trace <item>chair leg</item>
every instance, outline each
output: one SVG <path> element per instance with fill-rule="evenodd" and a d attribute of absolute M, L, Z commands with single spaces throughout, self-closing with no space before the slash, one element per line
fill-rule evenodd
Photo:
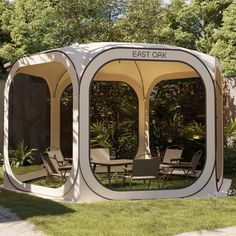
<path fill-rule="evenodd" d="M 129 183 L 130 190 L 132 190 L 132 183 L 131 185 L 132 178 L 130 178 Z"/>
<path fill-rule="evenodd" d="M 144 190 L 146 185 L 146 180 L 145 179 L 143 180 L 144 186 Z"/>
<path fill-rule="evenodd" d="M 126 179 L 124 175 L 121 183 L 121 188 L 123 188 L 125 184 L 125 181 Z"/>
<path fill-rule="evenodd" d="M 159 177 L 158 176 L 157 180 L 159 188 L 160 189 L 161 188 L 160 181 Z"/>

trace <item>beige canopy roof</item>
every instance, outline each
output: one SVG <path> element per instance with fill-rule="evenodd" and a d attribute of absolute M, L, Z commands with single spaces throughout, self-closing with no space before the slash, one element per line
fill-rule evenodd
<path fill-rule="evenodd" d="M 146 97 L 149 90 L 159 82 L 162 80 L 167 80 L 188 78 L 197 77 L 199 76 L 196 71 L 194 71 L 191 67 L 186 64 L 178 62 L 160 62 L 154 61 L 132 60 L 118 60 L 109 63 L 103 66 L 95 76 L 95 80 L 110 81 L 122 81 L 131 84 L 135 83 L 139 85 L 139 86 L 143 92 L 144 97 Z"/>

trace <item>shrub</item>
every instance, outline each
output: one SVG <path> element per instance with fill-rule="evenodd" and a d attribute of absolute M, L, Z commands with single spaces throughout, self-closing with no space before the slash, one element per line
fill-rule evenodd
<path fill-rule="evenodd" d="M 17 167 L 22 166 L 27 164 L 31 164 L 34 159 L 34 154 L 37 149 L 31 149 L 27 146 L 24 145 L 24 141 L 20 141 L 22 142 L 18 142 L 15 146 L 15 149 L 10 149 L 9 151 L 9 155 L 11 163 L 11 166 Z"/>

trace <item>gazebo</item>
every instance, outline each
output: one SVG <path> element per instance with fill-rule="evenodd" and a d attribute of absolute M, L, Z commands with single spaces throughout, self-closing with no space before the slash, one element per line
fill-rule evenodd
<path fill-rule="evenodd" d="M 4 187 L 9 189 L 27 192 L 40 196 L 78 202 L 87 202 L 108 199 L 120 200 L 125 199 L 149 199 L 164 198 L 203 197 L 221 195 L 229 188 L 230 181 L 223 178 L 223 130 L 222 107 L 222 87 L 220 66 L 216 58 L 202 53 L 186 49 L 164 45 L 116 43 L 91 43 L 93 44 L 74 45 L 69 47 L 56 49 L 24 57 L 15 62 L 11 69 L 6 83 L 4 97 Z M 189 186 L 178 189 L 132 190 L 118 191 L 105 187 L 98 181 L 93 172 L 90 159 L 90 88 L 92 81 L 117 81 L 126 83 L 134 90 L 138 98 L 138 119 L 139 123 L 138 132 L 138 148 L 136 156 L 150 153 L 149 120 L 149 109 L 150 95 L 155 85 L 161 81 L 180 79 L 200 78 L 205 89 L 205 112 L 206 134 L 205 162 L 200 176 Z M 72 84 L 73 91 L 72 148 L 72 156 L 73 160 L 70 175 L 65 184 L 58 188 L 45 187 L 20 181 L 14 174 L 11 168 L 9 158 L 9 95 L 14 78 L 20 75 L 29 75 L 35 78 L 43 78 L 46 82 L 48 87 L 50 100 L 50 146 L 60 148 L 60 99 L 63 92 L 68 85 Z"/>

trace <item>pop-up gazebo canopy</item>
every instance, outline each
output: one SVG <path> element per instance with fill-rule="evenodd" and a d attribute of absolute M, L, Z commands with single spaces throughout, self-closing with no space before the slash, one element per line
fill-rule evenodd
<path fill-rule="evenodd" d="M 186 197 L 192 196 L 201 197 L 212 195 L 220 195 L 223 190 L 227 189 L 228 183 L 223 177 L 223 150 L 222 91 L 220 67 L 218 61 L 212 57 L 198 52 L 180 48 L 161 45 L 114 43 L 94 43 L 92 44 L 78 45 L 52 50 L 21 58 L 13 65 L 6 83 L 4 99 L 4 163 L 5 171 L 4 186 L 9 189 L 16 189 L 47 197 L 64 199 L 77 202 L 86 201 L 95 201 L 101 199 L 144 199 Z M 107 188 L 99 183 L 92 170 L 90 160 L 90 86 L 92 81 L 115 81 L 124 82 L 133 88 L 138 98 L 138 113 L 139 127 L 138 138 L 139 144 L 137 154 L 150 153 L 149 136 L 149 102 L 151 92 L 157 83 L 165 80 L 184 79 L 186 78 L 200 78 L 205 88 L 206 134 L 206 154 L 204 166 L 201 174 L 198 179 L 189 186 L 179 189 L 167 189 L 134 191 L 136 190 L 117 191 Z M 68 85 L 72 83 L 73 91 L 73 167 L 69 178 L 65 184 L 58 189 L 23 183 L 16 178 L 11 169 L 8 156 L 9 126 L 9 92 L 15 77 L 21 74 L 44 78 L 48 86 L 50 95 L 50 146 L 60 148 L 60 99 L 63 92 Z"/>

